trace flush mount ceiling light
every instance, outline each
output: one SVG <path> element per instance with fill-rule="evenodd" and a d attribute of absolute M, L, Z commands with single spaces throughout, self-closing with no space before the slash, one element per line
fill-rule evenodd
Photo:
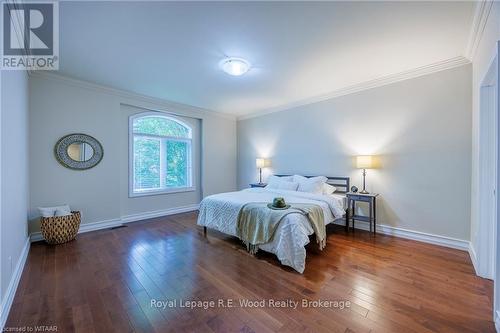
<path fill-rule="evenodd" d="M 230 57 L 222 60 L 219 65 L 220 65 L 221 69 L 228 74 L 234 76 L 240 76 L 246 73 L 250 68 L 250 63 L 244 59 L 240 58 Z"/>

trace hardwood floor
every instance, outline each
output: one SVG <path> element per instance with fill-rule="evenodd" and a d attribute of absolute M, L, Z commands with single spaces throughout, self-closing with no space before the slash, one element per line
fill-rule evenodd
<path fill-rule="evenodd" d="M 475 276 L 467 252 L 381 235 L 374 236 L 362 231 L 346 233 L 342 227 L 328 226 L 328 245 L 322 253 L 309 246 L 306 269 L 303 275 L 281 265 L 273 255 L 260 253 L 254 258 L 245 252 L 239 241 L 211 230 L 205 240 L 202 229 L 196 226 L 196 213 L 187 213 L 131 224 L 127 227 L 81 234 L 77 240 L 60 246 L 50 246 L 41 242 L 33 243 L 6 327 L 57 326 L 58 332 L 164 332 L 168 331 L 227 332 L 494 332 L 492 317 L 492 282 Z M 350 307 L 283 308 L 271 307 L 244 308 L 239 306 L 239 300 L 317 300 L 350 301 Z M 235 300 L 232 308 L 215 307 L 206 309 L 181 307 L 178 301 L 176 307 L 163 309 L 150 306 L 153 300 L 172 300 Z"/>

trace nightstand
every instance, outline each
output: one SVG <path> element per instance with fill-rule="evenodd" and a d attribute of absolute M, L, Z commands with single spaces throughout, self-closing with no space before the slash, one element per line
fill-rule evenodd
<path fill-rule="evenodd" d="M 370 228 L 370 232 L 376 233 L 376 199 L 379 194 L 377 193 L 371 193 L 365 194 L 350 192 L 346 193 L 347 199 L 348 209 L 351 210 L 350 218 L 352 221 L 352 227 L 354 231 L 355 225 L 355 220 L 364 221 L 369 223 Z M 369 207 L 369 216 L 356 215 L 356 202 L 364 202 L 368 203 Z M 373 228 L 371 227 L 373 222 Z M 349 223 L 346 224 L 349 225 Z"/>
<path fill-rule="evenodd" d="M 253 183 L 249 184 L 251 188 L 263 188 L 267 186 L 267 183 Z"/>

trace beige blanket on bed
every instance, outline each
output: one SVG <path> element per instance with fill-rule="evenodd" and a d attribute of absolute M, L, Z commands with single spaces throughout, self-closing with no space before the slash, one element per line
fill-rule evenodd
<path fill-rule="evenodd" d="M 314 204 L 299 204 L 301 203 L 292 204 L 291 207 L 285 210 L 274 210 L 267 207 L 267 203 L 248 203 L 243 206 L 239 212 L 237 226 L 237 235 L 245 244 L 250 253 L 255 254 L 258 250 L 258 245 L 267 243 L 271 241 L 277 228 L 284 217 L 290 214 L 301 214 L 307 217 L 313 229 L 316 236 L 316 240 L 321 251 L 326 245 L 326 230 L 322 208 Z"/>

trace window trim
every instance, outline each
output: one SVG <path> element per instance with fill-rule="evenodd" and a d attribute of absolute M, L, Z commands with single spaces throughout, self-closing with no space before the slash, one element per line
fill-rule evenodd
<path fill-rule="evenodd" d="M 149 196 L 167 194 L 187 192 L 192 192 L 196 191 L 193 168 L 193 156 L 192 152 L 193 136 L 193 131 L 192 126 L 173 115 L 168 113 L 151 111 L 152 112 L 145 112 L 134 114 L 129 117 L 129 124 L 128 133 L 129 137 L 128 148 L 129 153 L 128 157 L 129 161 L 128 177 L 129 179 L 129 198 Z M 134 120 L 140 118 L 149 117 L 160 117 L 169 118 L 181 124 L 190 130 L 189 134 L 190 138 L 183 138 L 150 134 L 136 134 L 139 136 L 163 139 L 166 141 L 176 141 L 188 143 L 189 154 L 188 167 L 188 177 L 190 177 L 190 186 L 184 187 L 176 187 L 146 190 L 138 192 L 139 191 L 134 191 L 134 137 L 135 137 L 133 129 Z"/>

